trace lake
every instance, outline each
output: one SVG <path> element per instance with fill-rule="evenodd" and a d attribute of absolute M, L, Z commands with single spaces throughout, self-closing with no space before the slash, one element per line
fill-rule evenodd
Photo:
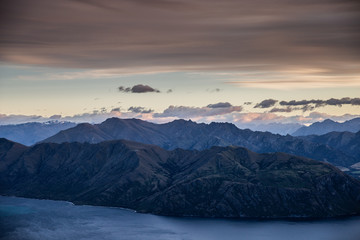
<path fill-rule="evenodd" d="M 235 220 L 167 217 L 136 213 L 126 209 L 91 206 L 76 206 L 71 203 L 62 201 L 40 200 L 0 196 L 0 229 L 1 239 L 12 240 L 44 240 L 48 239 L 55 240 L 102 240 L 134 240 L 211 240 L 215 239 L 228 240 L 277 240 L 281 239 L 300 240 L 360 240 L 360 217 L 353 217 L 341 219 L 308 221 L 264 220 Z"/>

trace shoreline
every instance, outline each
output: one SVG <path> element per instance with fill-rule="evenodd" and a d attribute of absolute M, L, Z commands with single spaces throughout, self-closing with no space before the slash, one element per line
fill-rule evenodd
<path fill-rule="evenodd" d="M 138 214 L 149 215 L 171 218 L 188 219 L 216 220 L 244 221 L 251 221 L 257 222 L 255 221 L 264 222 L 278 221 L 297 222 L 319 222 L 328 221 L 347 220 L 353 218 L 360 217 L 360 214 L 348 215 L 343 216 L 327 217 L 307 217 L 302 216 L 280 217 L 247 217 L 245 216 L 237 218 L 238 217 L 208 217 L 196 216 L 174 215 L 162 215 L 156 214 L 149 212 L 140 212 L 133 209 L 121 207 L 100 205 L 82 204 L 77 204 L 70 201 L 64 200 L 44 199 L 14 196 L 0 195 L 0 197 L 11 198 L 26 199 L 37 200 L 41 201 L 41 200 L 58 202 L 62 202 L 70 204 L 73 206 L 100 207 L 123 210 Z"/>

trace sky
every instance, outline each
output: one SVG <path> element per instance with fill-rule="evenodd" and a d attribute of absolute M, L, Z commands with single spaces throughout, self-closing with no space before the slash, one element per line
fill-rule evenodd
<path fill-rule="evenodd" d="M 343 121 L 360 116 L 360 2 L 353 0 L 305 0 L 301 1 L 279 0 L 275 1 L 259 0 L 181 0 L 60 0 L 56 1 L 40 0 L 3 0 L 0 9 L 0 124 L 10 124 L 34 121 L 61 120 L 80 122 L 100 122 L 109 117 L 138 118 L 155 122 L 167 122 L 178 118 L 191 119 L 199 122 L 224 121 L 243 126 L 251 124 L 288 123 L 308 124 L 328 118 L 338 121 Z"/>

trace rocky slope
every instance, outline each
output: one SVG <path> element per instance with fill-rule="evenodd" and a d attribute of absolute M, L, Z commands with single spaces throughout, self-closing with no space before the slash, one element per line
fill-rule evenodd
<path fill-rule="evenodd" d="M 345 174 L 329 164 L 283 153 L 258 154 L 241 147 L 213 147 L 204 151 L 175 149 L 168 151 L 156 146 L 120 140 L 103 142 L 97 144 L 81 143 L 44 143 L 28 147 L 0 138 L 0 194 L 28 197 L 66 200 L 74 203 L 124 207 L 155 214 L 179 216 L 224 217 L 330 217 L 356 214 L 360 214 L 360 182 Z"/>
<path fill-rule="evenodd" d="M 245 147 L 253 151 L 262 153 L 267 152 L 277 152 L 279 151 L 328 162 L 340 166 L 349 166 L 360 161 L 352 156 L 323 144 L 314 143 L 288 135 L 283 136 L 266 132 L 255 132 L 247 129 L 243 131 L 234 125 L 229 123 L 224 123 L 198 124 L 192 121 L 178 120 L 164 124 L 156 124 L 136 119 L 126 119 L 110 118 L 100 124 L 80 124 L 73 128 L 62 131 L 42 142 L 50 142 L 58 143 L 69 142 L 82 142 L 97 143 L 109 140 L 123 139 L 156 145 L 169 150 L 177 148 L 202 150 L 210 148 L 213 146 L 226 146 L 233 145 Z"/>

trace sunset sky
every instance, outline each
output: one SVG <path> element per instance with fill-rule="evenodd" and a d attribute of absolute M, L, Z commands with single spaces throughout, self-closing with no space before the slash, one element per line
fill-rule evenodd
<path fill-rule="evenodd" d="M 253 122 L 257 124 L 274 122 L 307 124 L 327 118 L 342 121 L 360 116 L 360 2 L 352 0 L 304 0 L 300 1 L 280 0 L 275 1 L 261 0 L 184 0 L 180 1 L 170 0 L 6 0 L 1 2 L 0 23 L 0 124 L 18 123 L 32 121 L 58 120 L 99 122 L 113 116 L 125 118 L 134 117 L 157 122 L 166 122 L 178 118 L 190 119 L 201 122 L 228 121 L 239 125 Z"/>

